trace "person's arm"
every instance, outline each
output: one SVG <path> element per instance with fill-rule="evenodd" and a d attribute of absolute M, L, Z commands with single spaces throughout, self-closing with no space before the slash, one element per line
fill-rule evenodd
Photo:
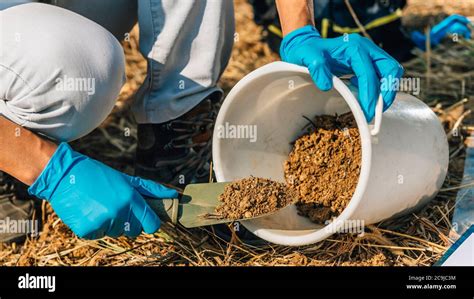
<path fill-rule="evenodd" d="M 31 185 L 38 177 L 54 153 L 57 147 L 54 143 L 46 140 L 20 126 L 19 126 L 0 115 L 0 170 L 9 174 L 26 184 Z"/>
<path fill-rule="evenodd" d="M 105 236 L 117 237 L 121 235 L 136 237 L 143 231 L 151 234 L 160 228 L 160 219 L 145 201 L 144 196 L 152 198 L 178 198 L 178 192 L 149 180 L 131 176 L 113 169 L 100 162 L 74 151 L 67 143 L 63 142 L 59 146 L 15 124 L 0 116 L 0 170 L 4 171 L 30 186 L 28 192 L 38 198 L 47 200 L 51 205 L 56 213 L 73 232 L 80 237 L 95 239 Z"/>
<path fill-rule="evenodd" d="M 277 0 L 276 4 L 279 14 L 283 35 L 285 36 L 292 31 L 307 25 L 314 25 L 314 21 L 313 0 Z"/>
<path fill-rule="evenodd" d="M 394 101 L 397 90 L 394 85 L 403 74 L 403 68 L 399 63 L 383 50 L 376 45 L 372 41 L 357 34 L 348 34 L 335 38 L 322 38 L 314 25 L 313 16 L 313 2 L 309 0 L 277 0 L 277 7 L 280 18 L 284 36 L 280 48 L 280 55 L 283 61 L 306 67 L 316 86 L 323 91 L 329 91 L 333 86 L 333 75 L 337 76 L 349 74 L 355 74 L 351 82 L 358 87 L 358 99 L 368 122 L 374 118 L 376 104 L 381 93 L 385 111 Z"/>

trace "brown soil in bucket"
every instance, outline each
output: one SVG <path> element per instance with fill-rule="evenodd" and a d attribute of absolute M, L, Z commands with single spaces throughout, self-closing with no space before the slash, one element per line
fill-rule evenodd
<path fill-rule="evenodd" d="M 219 200 L 223 203 L 216 208 L 216 214 L 223 218 L 234 219 L 250 218 L 273 212 L 291 203 L 296 203 L 300 215 L 308 217 L 313 222 L 322 224 L 341 213 L 347 205 L 354 192 L 359 178 L 361 158 L 361 146 L 358 128 L 351 112 L 338 116 L 323 115 L 315 117 L 303 130 L 303 135 L 294 142 L 294 146 L 287 160 L 284 164 L 284 171 L 287 184 L 275 182 L 267 179 L 251 177 L 236 181 L 226 186 L 224 193 L 220 195 Z"/>
<path fill-rule="evenodd" d="M 293 149 L 284 165 L 285 178 L 289 186 L 297 191 L 299 199 L 297 206 L 300 214 L 308 217 L 314 222 L 323 224 L 328 220 L 339 215 L 348 204 L 354 192 L 359 178 L 361 159 L 361 146 L 358 128 L 351 112 L 338 116 L 321 115 L 315 117 L 305 129 L 306 133 L 295 141 Z"/>
<path fill-rule="evenodd" d="M 285 183 L 280 183 L 266 179 L 254 177 L 250 177 L 235 181 L 226 186 L 223 194 L 219 195 L 219 201 L 222 202 L 216 209 L 216 213 L 224 218 L 231 219 L 236 219 L 251 218 L 273 212 L 288 205 L 296 200 L 296 194 L 293 190 L 289 189 Z"/>

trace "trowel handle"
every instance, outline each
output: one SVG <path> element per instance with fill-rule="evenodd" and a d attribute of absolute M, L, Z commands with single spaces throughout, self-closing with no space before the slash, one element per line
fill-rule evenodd
<path fill-rule="evenodd" d="M 175 225 L 178 221 L 179 213 L 179 198 L 154 199 L 156 198 L 146 198 L 147 203 L 162 221 L 167 222 L 171 222 Z"/>

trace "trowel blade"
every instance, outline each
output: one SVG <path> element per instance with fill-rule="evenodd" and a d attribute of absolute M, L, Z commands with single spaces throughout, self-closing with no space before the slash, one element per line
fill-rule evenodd
<path fill-rule="evenodd" d="M 229 184 L 229 182 L 225 182 L 221 183 L 209 183 L 193 184 L 187 185 L 180 200 L 178 214 L 178 222 L 187 228 L 191 228 L 219 224 L 226 223 L 235 221 L 255 219 L 259 218 L 263 220 L 269 216 L 276 217 L 282 217 L 286 218 L 288 211 L 292 211 L 290 206 L 283 208 L 271 213 L 261 215 L 254 217 L 236 220 L 232 219 L 220 218 L 215 214 L 215 209 L 220 203 L 218 199 L 220 194 L 224 193 L 225 186 Z M 314 228 L 314 224 L 312 224 L 310 228 Z"/>
<path fill-rule="evenodd" d="M 224 192 L 225 186 L 230 183 L 224 182 L 222 183 L 211 183 L 193 184 L 187 185 L 180 200 L 178 221 L 184 226 L 188 228 L 218 224 L 232 221 L 228 219 L 215 219 L 204 216 L 215 214 L 215 209 L 219 204 L 218 196 Z"/>

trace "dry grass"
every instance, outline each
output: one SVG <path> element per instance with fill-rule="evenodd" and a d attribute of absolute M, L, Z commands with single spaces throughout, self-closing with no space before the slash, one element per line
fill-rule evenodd
<path fill-rule="evenodd" d="M 387 265 L 428 266 L 437 261 L 452 243 L 449 237 L 455 196 L 461 182 L 464 156 L 463 134 L 450 134 L 451 153 L 449 173 L 442 190 L 431 203 L 416 213 L 367 227 L 364 236 L 345 234 L 335 235 L 324 241 L 309 246 L 289 247 L 270 245 L 258 248 L 242 245 L 236 238 L 230 243 L 219 240 L 213 233 L 203 229 L 188 230 L 180 226 L 165 225 L 163 229 L 153 235 L 143 234 L 134 240 L 122 237 L 116 239 L 108 238 L 91 241 L 78 239 L 57 217 L 47 204 L 43 204 L 43 230 L 39 237 L 27 240 L 23 245 L 14 244 L 2 245 L 0 252 L 0 263 L 4 265 L 137 265 L 252 265 L 256 266 L 283 265 Z M 466 97 L 472 100 L 474 93 L 474 44 L 465 42 L 454 45 L 450 42 L 430 53 L 431 71 L 427 73 L 426 56 L 419 52 L 419 57 L 406 65 L 407 75 L 421 77 L 423 88 L 420 97 L 432 106 L 445 125 L 447 133 L 455 127 L 463 129 L 466 118 L 465 101 L 453 106 L 453 104 Z M 121 94 L 114 112 L 103 125 L 88 136 L 73 144 L 75 148 L 121 170 L 132 173 L 136 138 L 135 124 L 128 108 L 134 93 L 144 78 L 146 64 L 137 51 L 136 30 L 131 41 L 124 44 L 127 55 L 127 73 L 128 81 Z M 260 28 L 251 21 L 251 12 L 247 4 L 237 0 L 237 24 L 238 40 L 234 48 L 232 59 L 221 81 L 222 86 L 228 91 L 238 80 L 250 71 L 277 58 L 260 40 Z M 411 0 L 411 12 L 416 11 L 416 5 L 423 7 L 428 1 Z"/>
<path fill-rule="evenodd" d="M 417 16 L 424 15 L 452 14 L 461 14 L 467 16 L 474 16 L 474 2 L 471 0 L 460 0 L 452 1 L 448 4 L 446 0 L 408 0 L 408 7 L 404 11 L 405 15 L 417 14 Z"/>

